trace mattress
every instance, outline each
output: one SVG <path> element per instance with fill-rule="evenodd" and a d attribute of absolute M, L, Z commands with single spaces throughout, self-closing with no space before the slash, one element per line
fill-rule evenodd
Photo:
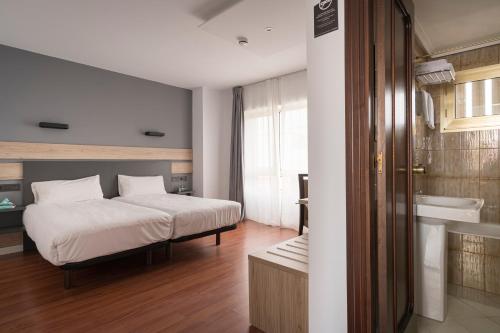
<path fill-rule="evenodd" d="M 202 198 L 173 194 L 151 194 L 147 195 L 139 195 L 113 198 L 113 200 L 119 201 L 160 210 L 172 216 L 174 220 L 174 229 L 172 239 L 178 238 L 233 225 L 240 221 L 241 207 L 239 203 L 233 201 Z"/>
<path fill-rule="evenodd" d="M 69 263 L 76 263 L 102 256 L 108 255 L 170 239 L 173 231 L 172 217 L 161 211 L 124 203 L 114 200 L 99 199 L 73 203 L 37 205 L 33 204 L 27 206 L 23 216 L 23 221 L 27 233 L 36 244 L 38 250 L 42 257 L 55 265 L 59 266 Z"/>

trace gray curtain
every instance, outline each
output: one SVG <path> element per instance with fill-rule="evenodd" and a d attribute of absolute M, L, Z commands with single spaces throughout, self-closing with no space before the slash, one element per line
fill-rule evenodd
<path fill-rule="evenodd" d="M 243 95 L 243 87 L 235 87 L 233 90 L 233 99 L 232 122 L 231 145 L 230 178 L 229 199 L 240 203 L 242 208 L 242 220 L 245 214 L 244 205 L 243 180 L 243 161 L 244 127 Z"/>

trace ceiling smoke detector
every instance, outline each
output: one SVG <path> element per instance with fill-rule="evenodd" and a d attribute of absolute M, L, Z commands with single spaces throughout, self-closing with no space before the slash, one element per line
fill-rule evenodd
<path fill-rule="evenodd" d="M 271 26 L 267 27 L 266 26 L 265 31 L 270 32 L 273 30 L 273 27 L 269 27 Z"/>
<path fill-rule="evenodd" d="M 247 46 L 248 44 L 249 43 L 247 38 L 245 37 L 239 37 L 238 40 L 238 44 L 241 46 Z"/>

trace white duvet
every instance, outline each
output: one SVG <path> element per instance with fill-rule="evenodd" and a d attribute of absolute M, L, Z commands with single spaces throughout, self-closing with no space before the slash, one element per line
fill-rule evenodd
<path fill-rule="evenodd" d="M 166 213 L 156 210 L 106 199 L 98 199 L 73 203 L 51 204 L 33 204 L 26 207 L 23 217 L 26 232 L 35 243 L 40 254 L 51 263 L 59 266 L 68 263 L 74 263 L 139 247 L 170 239 L 173 231 L 172 217 Z"/>
<path fill-rule="evenodd" d="M 236 224 L 240 221 L 240 217 L 241 207 L 239 203 L 233 201 L 202 198 L 173 194 L 148 194 L 146 195 L 134 195 L 130 196 L 113 198 L 113 200 L 119 201 L 160 210 L 170 215 L 174 218 L 174 230 L 172 239 L 176 239 L 185 236 L 192 235 L 219 228 Z"/>

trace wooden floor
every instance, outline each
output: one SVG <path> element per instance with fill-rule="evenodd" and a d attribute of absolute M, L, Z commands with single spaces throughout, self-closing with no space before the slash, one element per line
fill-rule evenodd
<path fill-rule="evenodd" d="M 162 251 L 155 253 L 153 266 L 145 266 L 145 255 L 140 255 L 76 272 L 73 277 L 74 289 L 63 290 L 63 271 L 45 261 L 37 254 L 17 254 L 0 257 L 0 332 L 18 332 L 22 331 L 39 332 L 157 332 L 259 332 L 249 326 L 248 301 L 248 254 L 297 235 L 295 231 L 270 227 L 250 221 L 240 224 L 237 230 L 222 234 L 222 243 L 220 247 L 215 247 L 215 236 L 173 245 L 173 261 L 167 262 Z"/>

